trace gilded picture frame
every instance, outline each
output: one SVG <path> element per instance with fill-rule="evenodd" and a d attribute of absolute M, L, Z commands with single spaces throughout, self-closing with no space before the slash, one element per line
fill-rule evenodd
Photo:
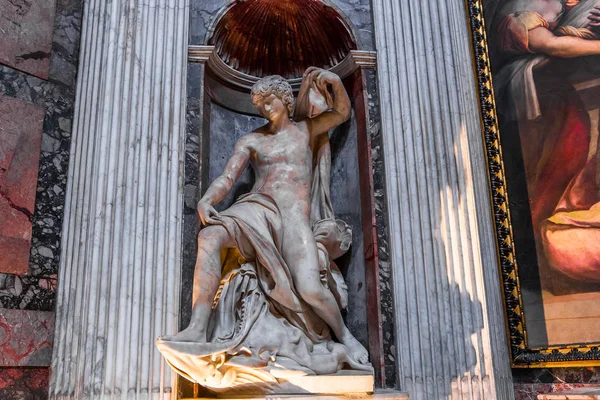
<path fill-rule="evenodd" d="M 515 244 L 515 233 L 520 227 L 513 225 L 510 203 L 511 192 L 507 187 L 507 177 L 501 141 L 502 135 L 507 133 L 501 130 L 498 118 L 497 102 L 495 97 L 489 46 L 487 37 L 484 5 L 482 0 L 465 0 L 467 6 L 474 60 L 476 83 L 479 97 L 481 117 L 491 195 L 501 281 L 504 300 L 507 332 L 512 364 L 515 368 L 543 367 L 600 366 L 600 341 L 581 343 L 576 342 L 545 345 L 532 345 L 529 334 L 534 325 L 528 326 L 525 309 L 521 279 L 522 269 L 532 267 L 519 264 L 519 246 Z"/>

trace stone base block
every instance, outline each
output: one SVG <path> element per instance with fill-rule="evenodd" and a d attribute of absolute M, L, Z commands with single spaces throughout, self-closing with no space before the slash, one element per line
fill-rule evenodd
<path fill-rule="evenodd" d="M 408 393 L 391 390 L 383 390 L 372 393 L 354 393 L 322 394 L 289 395 L 279 395 L 253 396 L 224 397 L 220 397 L 221 399 L 234 400 L 273 400 L 277 399 L 292 400 L 397 400 L 407 400 L 410 398 Z M 185 400 L 214 400 L 214 398 L 196 398 L 194 399 L 182 399 Z"/>
<path fill-rule="evenodd" d="M 294 395 L 298 396 L 327 395 L 342 395 L 351 394 L 361 395 L 372 394 L 374 390 L 374 377 L 372 373 L 354 370 L 341 370 L 334 374 L 325 375 L 285 374 L 277 374 L 273 382 L 257 380 L 252 381 L 251 376 L 246 384 L 241 384 L 228 388 L 219 389 L 209 388 L 207 393 L 211 393 L 214 397 L 224 399 L 247 398 L 266 398 L 270 396 L 280 397 Z"/>
<path fill-rule="evenodd" d="M 600 400 L 600 387 L 592 388 L 588 387 L 565 391 L 538 395 L 538 400 Z"/>

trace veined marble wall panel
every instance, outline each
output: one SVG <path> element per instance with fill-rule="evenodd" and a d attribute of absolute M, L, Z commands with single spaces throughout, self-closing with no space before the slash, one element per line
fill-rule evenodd
<path fill-rule="evenodd" d="M 1 29 L 8 37 L 2 36 L 0 47 L 17 49 L 11 41 L 17 36 L 26 42 L 20 49 L 31 48 L 32 52 L 12 67 L 0 65 L 0 94 L 28 105 L 23 108 L 37 108 L 42 110 L 41 147 L 26 157 L 40 159 L 33 166 L 37 171 L 31 200 L 35 199 L 35 206 L 31 211 L 31 245 L 25 256 L 25 275 L 0 274 L 0 307 L 2 354 L 0 373 L 0 398 L 4 400 L 43 399 L 48 395 L 48 367 L 51 360 L 54 317 L 55 288 L 59 261 L 61 232 L 73 113 L 81 18 L 81 0 L 58 0 L 54 9 L 55 1 L 32 1 L 3 2 L 2 7 L 16 8 L 33 6 L 20 18 L 30 20 L 20 26 L 11 25 Z M 17 125 L 31 124 L 32 114 L 9 121 Z M 5 15 L 3 10 L 1 19 L 6 22 L 16 15 Z M 38 14 L 39 7 L 45 8 L 44 12 Z M 48 79 L 41 79 L 30 74 L 42 76 Z"/>
<path fill-rule="evenodd" d="M 367 94 L 368 120 L 368 136 L 371 147 L 374 199 L 379 265 L 379 279 L 382 343 L 383 360 L 385 371 L 385 388 L 395 388 L 397 384 L 396 348 L 394 322 L 394 301 L 390 259 L 389 236 L 387 217 L 388 213 L 385 195 L 385 168 L 383 156 L 379 96 L 376 70 L 371 69 L 363 69 L 365 89 Z"/>
<path fill-rule="evenodd" d="M 24 274 L 28 272 L 32 222 L 35 199 L 44 112 L 44 108 L 0 94 L 0 222 L 0 255 L 0 273 Z"/>
<path fill-rule="evenodd" d="M 0 43 L 0 63 L 4 64 L 46 80 L 48 75 L 54 16 L 56 0 L 23 0 L 19 1 L 0 1 L 0 32 L 2 32 L 2 39 Z"/>
<path fill-rule="evenodd" d="M 513 377 L 515 385 L 515 400 L 537 400 L 538 394 L 545 394 L 577 388 L 583 387 L 596 388 L 600 386 L 600 367 L 576 367 L 574 368 L 541 368 L 523 369 L 521 368 L 513 370 Z"/>
<path fill-rule="evenodd" d="M 399 386 L 414 399 L 513 399 L 514 395 L 508 358 L 488 185 L 465 6 L 463 2 L 444 2 L 373 0 L 382 124 L 382 130 L 390 237 L 389 246 L 396 317 L 396 337 Z"/>
<path fill-rule="evenodd" d="M 7 309 L 0 309 L 0 367 L 46 367 L 50 365 L 52 353 L 54 326 L 54 312 L 49 312 Z"/>
<path fill-rule="evenodd" d="M 0 399 L 5 400 L 40 400 L 47 398 L 47 390 L 49 377 L 48 368 L 16 368 L 0 368 Z"/>
<path fill-rule="evenodd" d="M 0 306 L 4 308 L 15 308 L 31 310 L 50 311 L 54 310 L 55 290 L 59 260 L 61 231 L 64 206 L 73 110 L 81 17 L 81 4 L 79 0 L 59 0 L 56 6 L 48 80 L 40 79 L 6 66 L 0 66 L 0 93 L 44 109 L 45 111 L 41 141 L 41 154 L 38 150 L 39 164 L 35 197 L 35 207 L 32 218 L 32 228 L 31 251 L 27 254 L 28 266 L 26 275 L 0 274 Z M 48 24 L 52 28 L 52 21 L 41 20 L 40 24 Z"/>
<path fill-rule="evenodd" d="M 375 39 L 373 33 L 373 24 L 371 6 L 371 0 L 325 0 L 325 2 L 332 4 L 346 19 L 350 24 L 354 30 L 354 34 L 357 42 L 358 50 L 375 50 Z"/>
<path fill-rule="evenodd" d="M 118 1 L 90 0 L 84 3 L 81 52 L 66 199 L 56 317 L 55 343 L 50 386 L 50 399 L 129 398 L 162 399 L 174 397 L 174 375 L 153 344 L 157 336 L 177 332 L 181 263 L 181 220 L 184 197 L 183 163 L 185 139 L 185 97 L 188 7 L 187 0 Z"/>

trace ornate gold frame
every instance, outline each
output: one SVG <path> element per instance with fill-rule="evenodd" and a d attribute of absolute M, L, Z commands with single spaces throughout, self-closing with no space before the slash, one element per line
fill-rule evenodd
<path fill-rule="evenodd" d="M 515 252 L 505 175 L 492 81 L 482 4 L 482 0 L 465 0 L 469 19 L 476 79 L 478 87 L 482 123 L 494 218 L 498 255 L 504 300 L 507 333 L 509 342 L 512 366 L 517 368 L 540 367 L 600 366 L 600 343 L 577 345 L 554 346 L 534 349 L 528 346 L 527 331 Z"/>

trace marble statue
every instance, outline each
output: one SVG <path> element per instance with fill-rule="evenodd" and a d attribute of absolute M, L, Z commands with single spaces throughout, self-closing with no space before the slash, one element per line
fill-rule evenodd
<path fill-rule="evenodd" d="M 335 373 L 343 368 L 371 371 L 367 352 L 345 326 L 340 310 L 347 306 L 347 288 L 334 260 L 348 250 L 352 236 L 349 225 L 334 217 L 329 190 L 331 159 L 328 132 L 350 117 L 350 101 L 340 78 L 332 72 L 312 67 L 305 72 L 293 119 L 294 101 L 291 85 L 280 76 L 267 76 L 253 86 L 251 93 L 253 103 L 268 123 L 239 139 L 223 172 L 210 186 L 198 204 L 198 212 L 204 227 L 198 235 L 198 252 L 194 275 L 192 316 L 188 327 L 174 336 L 157 338 L 157 346 L 171 366 L 180 374 L 213 390 L 227 389 L 239 385 L 267 384 L 277 386 L 277 379 L 292 374 L 315 375 Z M 255 184 L 250 192 L 242 196 L 228 209 L 218 213 L 213 207 L 225 198 L 249 162 L 255 174 Z"/>

